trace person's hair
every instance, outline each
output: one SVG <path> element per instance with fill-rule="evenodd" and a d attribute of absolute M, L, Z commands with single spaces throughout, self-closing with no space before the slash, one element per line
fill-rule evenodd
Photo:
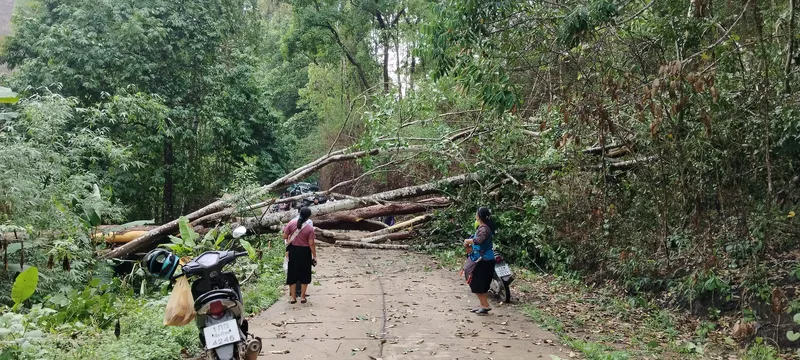
<path fill-rule="evenodd" d="M 310 218 L 311 214 L 311 210 L 307 207 L 301 207 L 299 211 L 299 217 L 297 223 L 297 229 L 301 229 L 303 224 Z"/>
<path fill-rule="evenodd" d="M 493 233 L 497 230 L 497 226 L 493 219 L 492 218 L 491 213 L 489 209 L 485 207 L 480 207 L 477 212 L 478 217 L 481 221 L 482 222 L 488 226 Z"/>

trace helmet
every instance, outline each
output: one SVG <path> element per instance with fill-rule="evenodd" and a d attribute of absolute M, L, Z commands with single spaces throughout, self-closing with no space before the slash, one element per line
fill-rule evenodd
<path fill-rule="evenodd" d="M 148 273 L 159 278 L 168 279 L 173 275 L 179 263 L 179 258 L 174 254 L 164 249 L 154 249 L 145 255 L 142 261 L 142 267 L 145 268 Z"/>

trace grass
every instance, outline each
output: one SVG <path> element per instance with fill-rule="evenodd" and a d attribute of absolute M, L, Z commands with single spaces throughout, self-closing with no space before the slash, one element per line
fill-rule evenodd
<path fill-rule="evenodd" d="M 286 281 L 282 267 L 284 256 L 283 248 L 279 246 L 274 246 L 264 252 L 263 257 L 263 270 L 257 280 L 253 285 L 245 284 L 242 295 L 246 314 L 256 314 L 266 309 L 276 302 L 281 297 L 281 289 Z"/>
<path fill-rule="evenodd" d="M 573 337 L 568 334 L 562 321 L 552 316 L 545 314 L 538 309 L 529 305 L 524 308 L 524 313 L 545 329 L 551 331 L 559 336 L 564 344 L 582 353 L 587 359 L 594 360 L 620 360 L 629 359 L 633 357 L 629 352 L 617 350 L 601 343 L 582 340 Z"/>

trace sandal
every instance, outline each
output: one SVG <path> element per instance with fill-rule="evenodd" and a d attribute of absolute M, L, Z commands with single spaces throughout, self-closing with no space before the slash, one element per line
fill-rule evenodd
<path fill-rule="evenodd" d="M 297 300 L 295 299 L 293 299 L 288 302 L 291 304 L 296 304 L 297 302 Z"/>
<path fill-rule="evenodd" d="M 477 310 L 479 311 L 474 312 L 478 315 L 488 315 L 491 310 L 491 308 L 481 308 Z"/>
<path fill-rule="evenodd" d="M 303 304 L 307 303 L 307 299 L 305 298 L 303 298 L 299 301 Z"/>

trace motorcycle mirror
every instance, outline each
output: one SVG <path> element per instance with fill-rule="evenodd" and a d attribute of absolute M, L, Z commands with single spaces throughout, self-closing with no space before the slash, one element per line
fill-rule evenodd
<path fill-rule="evenodd" d="M 237 226 L 232 232 L 233 237 L 235 238 L 239 238 L 245 235 L 247 231 L 247 229 L 243 226 Z"/>

